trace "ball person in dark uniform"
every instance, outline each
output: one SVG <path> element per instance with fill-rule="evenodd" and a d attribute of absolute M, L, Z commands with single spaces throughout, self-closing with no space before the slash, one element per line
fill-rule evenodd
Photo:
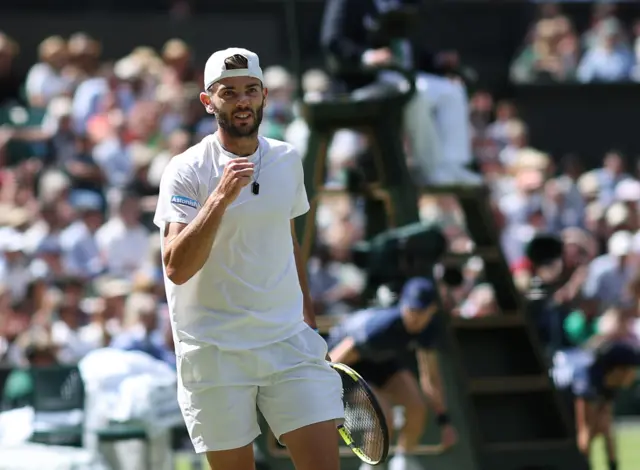
<path fill-rule="evenodd" d="M 328 340 L 331 359 L 348 365 L 357 370 L 374 390 L 386 414 L 390 431 L 392 430 L 392 405 L 404 407 L 404 424 L 397 437 L 397 450 L 389 465 L 389 470 L 417 470 L 422 467 L 410 456 L 411 452 L 419 443 L 425 427 L 428 401 L 436 414 L 441 430 L 441 443 L 448 448 L 456 442 L 457 436 L 448 416 L 435 348 L 439 334 L 436 297 L 436 288 L 433 282 L 425 278 L 412 278 L 404 285 L 398 306 L 387 308 L 374 308 L 355 313 L 331 330 Z M 404 360 L 411 352 L 416 354 L 419 372 L 418 379 L 410 370 Z M 364 464 L 360 470 L 369 468 Z"/>
<path fill-rule="evenodd" d="M 595 438 L 602 435 L 604 440 L 609 470 L 618 470 L 618 464 L 613 425 L 613 406 L 614 398 L 620 390 L 630 387 L 636 379 L 640 362 L 640 355 L 637 348 L 637 344 L 619 341 L 611 341 L 599 346 L 593 353 L 592 360 L 583 364 L 575 369 L 572 386 L 575 403 L 575 417 L 578 445 L 581 451 L 588 456 Z"/>

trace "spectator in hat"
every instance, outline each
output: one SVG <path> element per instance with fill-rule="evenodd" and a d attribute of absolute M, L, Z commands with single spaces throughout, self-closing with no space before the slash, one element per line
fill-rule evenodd
<path fill-rule="evenodd" d="M 584 200 L 586 204 L 588 204 L 597 200 L 601 189 L 601 184 L 599 176 L 597 171 L 590 171 L 583 174 L 579 177 L 577 181 L 578 189 Z"/>
<path fill-rule="evenodd" d="M 80 329 L 80 336 L 84 342 L 95 348 L 107 347 L 115 336 L 121 334 L 127 296 L 131 293 L 131 285 L 129 281 L 114 278 L 104 277 L 96 280 L 94 285 L 99 297 L 85 300 L 82 307 L 89 315 L 89 323 Z"/>
<path fill-rule="evenodd" d="M 11 229 L 5 229 L 0 232 L 0 284 L 7 286 L 11 293 L 11 297 L 14 302 L 20 301 L 24 299 L 27 292 L 27 287 L 31 278 L 26 257 L 24 251 L 24 240 L 22 236 L 18 231 Z"/>
<path fill-rule="evenodd" d="M 136 101 L 146 99 L 150 99 L 152 96 L 149 89 L 146 85 L 145 78 L 146 74 L 145 65 L 142 59 L 138 56 L 128 55 L 117 61 L 114 65 L 114 75 L 119 81 L 118 91 L 121 98 L 124 98 L 124 103 L 123 111 L 128 112 Z"/>
<path fill-rule="evenodd" d="M 55 97 L 66 94 L 71 92 L 73 83 L 70 79 L 62 74 L 62 70 L 67 63 L 69 58 L 67 43 L 61 36 L 50 36 L 43 41 L 38 48 L 39 62 L 34 65 L 30 70 L 27 76 L 26 83 L 26 93 L 30 105 L 34 107 L 45 108 L 51 100 Z"/>
<path fill-rule="evenodd" d="M 57 208 L 56 210 L 63 205 L 68 204 L 68 200 L 70 196 L 71 184 L 70 178 L 63 172 L 58 169 L 45 169 L 40 176 L 38 188 L 38 197 L 42 204 L 49 204 Z M 56 216 L 60 216 L 59 212 Z"/>
<path fill-rule="evenodd" d="M 195 69 L 193 66 L 191 49 L 182 39 L 174 38 L 166 42 L 162 49 L 162 60 L 164 61 L 166 68 L 165 80 L 169 80 L 169 83 L 182 84 L 189 82 L 196 82 Z"/>
<path fill-rule="evenodd" d="M 627 231 L 618 231 L 611 236 L 608 241 L 608 253 L 598 257 L 591 262 L 582 294 L 589 303 L 589 308 L 595 313 L 601 313 L 611 307 L 632 307 L 632 300 L 626 289 L 635 274 L 635 269 L 630 261 L 630 257 L 633 253 L 633 235 Z"/>
<path fill-rule="evenodd" d="M 614 203 L 606 209 L 604 217 L 606 226 L 606 235 L 607 237 L 618 231 L 625 230 L 634 230 L 635 226 L 632 220 L 631 213 L 626 205 L 620 202 Z"/>
<path fill-rule="evenodd" d="M 24 104 L 22 94 L 23 77 L 15 66 L 15 60 L 19 53 L 19 48 L 17 44 L 14 40 L 4 33 L 0 31 L 0 106 L 4 106 L 10 103 L 17 104 Z"/>
<path fill-rule="evenodd" d="M 102 49 L 100 42 L 83 32 L 78 32 L 71 35 L 68 41 L 68 49 L 70 60 L 73 65 L 79 72 L 78 80 L 87 80 L 93 78 L 98 70 Z"/>
<path fill-rule="evenodd" d="M 66 272 L 71 275 L 87 278 L 95 277 L 103 271 L 104 267 L 95 238 L 95 234 L 102 224 L 103 199 L 96 193 L 84 190 L 80 190 L 72 193 L 71 202 L 78 215 L 78 219 L 60 233 L 60 241 L 63 251 L 64 263 Z"/>
<path fill-rule="evenodd" d="M 628 222 L 632 229 L 635 229 L 639 227 L 638 211 L 640 200 L 640 181 L 630 178 L 629 178 L 619 182 L 616 186 L 614 193 L 614 199 L 619 202 L 625 205 L 628 210 Z"/>
<path fill-rule="evenodd" d="M 517 161 L 519 152 L 524 149 L 528 148 L 528 129 L 525 123 L 517 118 L 513 118 L 503 124 L 502 131 L 505 141 L 503 146 L 501 149 L 498 157 L 503 166 L 508 167 L 514 165 Z"/>

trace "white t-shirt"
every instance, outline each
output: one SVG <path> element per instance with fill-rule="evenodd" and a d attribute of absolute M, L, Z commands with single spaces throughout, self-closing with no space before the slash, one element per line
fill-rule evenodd
<path fill-rule="evenodd" d="M 233 350 L 251 349 L 278 342 L 296 334 L 306 327 L 303 320 L 303 299 L 294 257 L 290 220 L 307 212 L 309 208 L 304 182 L 302 160 L 291 144 L 261 137 L 258 151 L 248 158 L 256 164 L 255 176 L 260 186 L 259 195 L 253 195 L 250 184 L 243 189 L 238 197 L 226 210 L 207 261 L 199 272 L 183 285 L 175 285 L 165 276 L 166 291 L 178 354 L 212 343 L 222 349 Z M 237 157 L 224 150 L 214 133 L 171 160 L 162 177 L 154 222 L 163 232 L 165 224 L 173 222 L 190 223 L 218 185 L 226 163 Z"/>

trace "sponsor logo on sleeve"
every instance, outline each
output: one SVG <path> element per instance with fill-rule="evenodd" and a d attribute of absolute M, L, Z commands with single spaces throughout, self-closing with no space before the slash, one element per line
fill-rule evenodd
<path fill-rule="evenodd" d="M 178 205 L 182 205 L 194 208 L 198 208 L 199 204 L 196 200 L 186 197 L 182 196 L 174 195 L 171 198 L 171 203 L 174 204 Z"/>

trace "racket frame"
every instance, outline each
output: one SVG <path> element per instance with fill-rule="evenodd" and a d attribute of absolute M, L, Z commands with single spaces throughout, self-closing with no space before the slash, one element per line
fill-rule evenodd
<path fill-rule="evenodd" d="M 344 373 L 361 386 L 370 402 L 378 418 L 383 437 L 383 451 L 380 460 L 373 460 L 368 456 L 356 445 L 349 431 L 341 424 L 337 426 L 338 432 L 345 443 L 360 460 L 366 463 L 375 466 L 383 463 L 387 460 L 390 444 L 389 431 L 384 412 L 371 388 L 360 374 L 350 367 L 344 364 L 331 362 L 330 365 L 334 370 Z"/>

